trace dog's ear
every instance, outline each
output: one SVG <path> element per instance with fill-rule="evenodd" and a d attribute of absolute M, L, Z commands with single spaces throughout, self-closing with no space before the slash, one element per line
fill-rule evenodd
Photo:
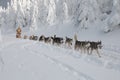
<path fill-rule="evenodd" d="M 50 38 L 53 39 L 53 37 Z"/>

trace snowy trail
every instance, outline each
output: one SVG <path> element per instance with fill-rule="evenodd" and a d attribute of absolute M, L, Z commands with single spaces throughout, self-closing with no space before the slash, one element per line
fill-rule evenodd
<path fill-rule="evenodd" d="M 39 43 L 41 44 L 38 43 L 36 47 L 36 50 L 32 51 L 35 53 L 36 52 L 37 53 L 41 53 L 53 58 L 54 56 L 54 59 L 58 60 L 62 60 L 62 62 L 66 62 L 66 63 L 63 64 L 69 65 L 67 64 L 69 63 L 65 61 L 67 60 L 65 59 L 66 60 L 62 59 L 64 57 L 63 55 L 62 58 L 61 57 L 61 53 L 63 54 L 66 55 L 66 54 L 71 56 L 75 59 L 78 59 L 79 57 L 79 61 L 81 58 L 84 63 L 84 61 L 89 63 L 93 65 L 93 63 L 96 67 L 96 65 L 101 67 L 104 68 L 104 67 L 108 69 L 112 69 L 118 71 L 120 70 L 119 67 L 119 62 L 117 65 L 112 63 L 111 65 L 108 63 L 106 65 L 106 62 L 109 62 L 107 59 L 106 61 L 104 56 L 108 57 L 106 56 L 108 55 L 103 55 L 103 58 L 102 59 L 97 57 L 98 56 L 92 56 L 94 57 L 87 55 L 83 56 L 79 55 L 75 55 L 75 51 L 72 51 L 68 49 L 66 51 L 62 48 L 58 48 L 58 49 L 55 47 L 50 46 L 52 45 L 48 45 L 41 43 L 43 44 Z M 41 52 L 42 49 L 38 48 L 41 46 L 47 47 L 46 48 L 46 49 L 53 51 L 53 49 L 57 51 L 61 51 L 63 52 L 52 52 L 55 53 L 60 53 L 59 55 L 57 54 L 58 55 L 52 54 L 52 55 L 48 53 L 48 55 L 45 51 Z M 77 58 L 74 56 L 79 56 Z M 71 65 L 68 66 L 73 67 Z M 26 47 L 29 48 L 29 47 L 30 46 Z M 31 50 L 31 49 L 32 48 L 28 49 Z M 115 73 L 114 70 L 113 73 Z M 39 50 L 40 50 L 40 51 L 36 51 Z M 108 67 L 105 66 L 107 65 Z M 80 70 L 75 70 L 78 71 Z M 54 49 L 55 48 L 57 49 Z M 108 72 L 109 74 L 109 71 Z"/>
<path fill-rule="evenodd" d="M 54 73 L 52 74 L 49 72 L 48 72 L 51 76 L 50 77 L 49 75 L 47 79 L 44 77 L 38 77 L 38 75 L 42 75 L 46 76 L 46 72 L 45 74 L 39 73 L 42 71 L 43 73 L 46 68 L 48 71 L 50 71 L 54 70 L 55 74 L 57 70 L 59 72 L 55 75 L 59 77 L 61 76 L 58 74 L 62 74 L 60 80 L 62 79 L 67 80 L 119 80 L 120 78 L 119 73 L 120 75 L 120 55 L 118 52 L 119 47 L 112 47 L 106 46 L 100 51 L 102 56 L 102 58 L 98 58 L 98 57 L 95 53 L 91 55 L 89 55 L 75 51 L 72 49 L 65 48 L 64 46 L 58 47 L 59 46 L 54 46 L 50 44 L 46 44 L 42 42 L 26 40 L 21 40 L 12 38 L 8 38 L 12 40 L 4 44 L 4 46 L 1 52 L 1 56 L 4 62 L 4 64 L 2 64 L 0 63 L 2 71 L 0 73 L 1 74 L 0 79 L 2 78 L 5 80 L 7 80 L 7 78 L 5 78 L 5 75 L 11 75 L 11 76 L 8 77 L 14 79 L 11 80 L 16 80 L 17 78 L 24 79 L 19 77 L 24 75 L 26 74 L 27 76 L 31 76 L 31 79 L 28 80 L 36 79 L 33 77 L 37 77 L 37 79 L 36 80 L 42 79 L 48 80 L 49 77 L 50 79 L 54 79 Z M 13 76 L 9 73 L 12 72 L 14 74 L 18 72 L 20 71 L 21 69 L 20 74 L 16 74 L 18 77 L 13 78 Z M 7 39 L 5 39 L 5 43 L 7 41 Z M 49 70 L 49 68 L 48 67 L 50 67 L 51 69 Z M 40 63 L 42 63 L 42 65 L 41 64 L 37 64 Z M 38 68 L 39 65 L 40 68 Z M 41 67 L 41 65 L 42 66 L 42 70 Z M 43 66 L 49 66 L 45 67 Z M 36 70 L 37 68 L 38 70 L 38 71 Z M 29 74 L 26 73 L 30 72 L 29 73 Z M 37 72 L 37 76 L 36 74 Z"/>
<path fill-rule="evenodd" d="M 36 56 L 41 56 L 41 55 L 48 59 L 49 60 L 51 61 L 49 62 L 56 64 L 60 67 L 64 69 L 65 72 L 68 72 L 72 74 L 78 78 L 78 80 L 95 80 L 93 79 L 87 75 L 82 73 L 78 71 L 72 67 L 66 64 L 61 62 L 56 59 L 49 56 L 45 55 L 45 53 L 37 52 L 38 51 L 29 50 L 26 46 L 25 49 L 29 51 L 33 54 L 38 55 Z M 41 54 L 40 55 L 40 53 L 41 53 Z"/>
<path fill-rule="evenodd" d="M 82 57 L 83 59 L 84 60 L 89 63 L 100 66 L 104 66 L 109 68 L 112 69 L 119 71 L 120 71 L 120 63 L 119 65 L 120 61 L 120 57 L 119 53 L 115 52 L 117 51 L 112 50 L 108 50 L 109 48 L 108 49 L 104 48 L 103 49 L 101 52 L 102 53 L 101 56 L 102 54 L 102 59 L 97 57 L 96 53 L 94 56 L 94 53 L 91 57 L 91 55 L 85 55 L 87 54 L 83 55 L 85 54 L 80 54 L 79 52 L 68 49 L 64 49 L 62 48 L 58 51 L 62 51 L 62 50 L 64 51 L 60 53 L 65 53 L 65 50 L 67 54 L 75 58 L 76 60 L 76 58 L 79 59 Z M 51 47 L 50 45 L 48 48 Z M 48 46 L 47 44 L 46 46 Z"/>
<path fill-rule="evenodd" d="M 66 72 L 66 71 L 70 73 L 76 77 L 79 79 L 77 80 L 93 80 L 93 79 L 86 75 L 80 72 L 69 66 L 68 65 L 61 62 L 56 59 L 50 57 L 44 54 L 45 55 L 42 54 L 45 58 L 53 62 L 59 66 L 59 67 L 63 68 L 65 72 Z M 27 48 L 26 47 L 35 45 L 37 42 L 33 42 L 32 44 L 28 44 L 30 43 L 23 45 L 22 45 L 18 47 L 16 46 L 18 45 L 13 45 L 17 43 L 12 43 L 9 45 L 8 45 L 5 47 L 3 48 L 6 48 L 12 45 L 12 47 L 14 47 L 19 48 L 19 47 L 24 49 L 27 50 Z M 33 52 L 31 53 L 36 55 L 37 52 L 38 54 L 38 52 L 30 50 L 27 51 L 30 52 L 28 51 Z M 41 54 L 37 55 L 40 56 L 40 55 Z M 24 44 L 23 41 L 22 43 Z M 20 44 L 20 43 L 19 42 L 19 44 Z"/>
<path fill-rule="evenodd" d="M 39 76 L 44 74 L 44 75 L 48 77 L 49 78 L 43 77 L 43 79 L 47 80 L 52 79 L 50 80 L 57 78 L 55 79 L 59 78 L 61 78 L 57 80 L 71 80 L 76 79 L 74 80 L 79 80 L 79 79 L 73 76 L 71 75 L 73 74 L 66 74 L 68 73 L 61 71 L 63 70 L 60 70 L 57 64 L 53 64 L 50 62 L 49 61 L 47 57 L 38 55 L 36 56 L 34 52 L 34 54 L 28 51 L 24 50 L 24 46 L 26 46 L 30 45 L 28 46 L 32 45 L 31 46 L 37 42 L 33 43 L 35 42 L 31 43 L 33 44 L 28 44 L 30 43 L 23 45 L 25 43 L 21 44 L 22 43 L 16 44 L 16 43 L 11 46 L 10 51 L 12 52 L 12 48 L 14 51 L 14 48 L 21 48 L 17 51 L 22 51 L 26 52 L 21 54 L 19 53 L 11 53 L 11 56 L 6 56 L 5 55 L 9 54 L 6 51 L 2 51 L 3 53 L 7 53 L 7 54 L 3 54 L 4 62 L 5 62 L 4 69 L 0 77 L 0 78 L 4 78 L 2 79 L 7 80 L 4 76 L 8 74 L 11 75 L 7 72 L 5 71 L 12 71 L 10 72 L 14 74 L 15 74 L 13 70 L 12 72 L 13 68 L 14 68 L 15 72 L 21 70 L 20 73 L 21 73 L 25 74 L 22 72 L 23 70 L 26 74 L 26 70 L 31 71 L 29 68 L 34 67 L 35 70 L 35 68 L 40 69 L 42 65 L 43 66 L 43 70 L 42 72 L 44 73 L 38 72 L 39 70 L 35 72 L 28 72 L 30 73 L 26 75 L 28 76 L 29 74 L 29 77 L 34 75 L 34 77 L 30 77 L 33 78 L 28 80 L 32 80 L 35 79 L 35 76 L 37 77 L 39 77 L 34 74 L 36 74 L 36 72 L 40 74 Z M 37 68 L 38 65 L 37 66 L 33 66 L 37 64 L 36 63 L 32 63 L 36 61 L 36 58 L 38 58 L 37 63 L 42 63 L 43 65 L 38 64 L 41 65 L 40 66 L 40 68 Z M 22 75 L 17 75 L 18 73 L 16 74 L 18 77 L 18 78 Z M 49 70 L 49 72 L 45 73 L 47 69 L 48 70 Z M 24 79 L 24 78 L 24 76 L 22 80 L 27 80 L 26 79 Z M 50 68 L 52 67 L 52 69 L 51 70 L 48 69 Z M 51 75 L 49 76 L 45 75 L 47 74 Z M 6 57 L 9 59 L 7 61 Z M 16 80 L 16 78 L 14 78 L 12 79 Z M 9 66 L 10 66 L 10 68 L 6 67 Z M 25 58 L 26 56 L 27 58 L 26 60 Z M 55 73 L 57 73 L 56 75 L 55 77 Z M 41 78 L 36 79 L 38 80 Z M 21 59 L 19 58 L 20 56 L 21 58 Z M 49 73 L 53 72 L 52 73 L 52 74 Z M 28 60 L 31 59 L 33 60 Z M 18 63 L 15 62 L 17 61 Z M 9 65 L 12 64 L 11 66 Z M 8 49 L 7 51 L 9 51 Z M 14 56 L 12 55 L 14 54 Z M 11 78 L 13 77 L 9 77 Z M 20 80 L 19 78 L 18 80 Z M 9 60 L 11 61 L 8 61 Z M 27 63 L 26 61 L 27 60 Z M 31 61 L 33 62 L 30 62 Z M 46 66 L 48 67 L 45 67 Z"/>

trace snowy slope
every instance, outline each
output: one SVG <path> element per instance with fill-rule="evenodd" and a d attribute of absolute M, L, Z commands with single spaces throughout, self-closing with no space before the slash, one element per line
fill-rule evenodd
<path fill-rule="evenodd" d="M 119 36 L 120 32 L 120 17 L 120 0 L 89 0 L 91 1 L 85 0 L 12 0 L 11 4 L 9 4 L 6 10 L 0 7 L 0 80 L 120 80 L 120 40 Z M 72 45 L 72 49 L 68 48 L 64 44 L 58 47 L 51 44 L 46 44 L 43 42 L 18 39 L 15 38 L 15 31 L 19 25 L 22 29 L 22 36 L 26 35 L 30 36 L 31 35 L 35 35 L 39 36 L 43 35 L 47 36 L 51 36 L 56 35 L 65 38 L 66 36 L 72 38 L 74 37 L 74 34 L 77 34 L 78 40 L 85 41 L 97 41 L 101 40 L 103 47 L 100 51 L 102 57 L 100 59 L 95 52 L 91 55 L 87 55 L 87 53 L 82 53 L 74 50 Z M 108 33 L 104 33 L 104 31 L 108 32 L 113 29 L 115 31 Z M 4 1 L 6 0 L 1 0 Z M 4 6 L 4 2 L 3 3 Z"/>
<path fill-rule="evenodd" d="M 78 32 L 79 36 L 78 35 L 79 40 L 102 40 L 103 44 L 103 48 L 100 51 L 102 57 L 100 59 L 95 52 L 91 55 L 87 55 L 87 53 L 82 53 L 68 48 L 64 45 L 60 46 L 61 47 L 50 45 L 52 44 L 46 44 L 43 42 L 18 39 L 15 38 L 15 33 L 7 35 L 9 34 L 3 36 L 2 44 L 0 52 L 0 80 L 41 80 L 39 79 L 46 80 L 119 80 L 120 78 L 119 73 L 120 75 L 120 47 L 119 43 L 120 39 L 119 40 L 117 33 L 118 35 L 119 31 L 105 35 L 99 31 L 101 30 L 99 29 L 95 32 L 96 29 L 93 28 L 87 32 L 82 31 Z M 47 36 L 53 36 L 54 33 L 58 36 L 65 37 L 65 35 L 66 35 L 72 38 L 75 30 L 67 24 L 68 25 L 60 25 L 59 29 L 56 28 L 56 26 L 50 26 L 53 28 L 48 27 L 44 27 L 33 34 L 38 35 L 39 35 L 43 34 Z M 26 34 L 28 35 L 32 34 L 25 29 L 22 35 Z M 67 33 L 66 31 L 66 27 L 70 27 L 70 28 Z M 63 34 L 59 33 L 63 30 Z"/>

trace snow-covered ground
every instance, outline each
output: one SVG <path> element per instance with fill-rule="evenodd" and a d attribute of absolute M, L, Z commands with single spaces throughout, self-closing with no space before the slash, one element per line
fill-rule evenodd
<path fill-rule="evenodd" d="M 120 80 L 120 36 L 119 38 L 120 30 L 120 0 L 13 0 L 9 3 L 6 2 L 9 0 L 0 0 L 0 80 Z M 87 53 L 82 53 L 73 49 L 74 43 L 73 44 L 72 49 L 69 48 L 64 44 L 60 46 L 56 46 L 51 44 L 46 44 L 43 42 L 20 39 L 15 38 L 16 33 L 16 29 L 19 25 L 22 29 L 22 36 L 26 35 L 30 36 L 31 35 L 35 35 L 39 36 L 43 35 L 48 36 L 54 36 L 54 35 L 62 37 L 65 39 L 66 36 L 72 38 L 74 37 L 74 34 L 77 34 L 78 40 L 85 41 L 97 41 L 101 40 L 103 46 L 100 52 L 101 58 L 99 58 L 95 52 L 91 55 L 87 55 Z M 4 6 L 8 6 L 7 9 L 3 8 Z"/>
<path fill-rule="evenodd" d="M 73 29 L 72 24 L 68 24 L 64 25 L 43 27 L 42 27 L 37 31 L 33 33 L 31 33 L 39 36 L 43 34 L 46 36 L 52 36 L 55 34 L 58 36 L 63 37 L 67 36 L 73 38 L 75 32 L 78 36 L 78 40 L 87 40 L 94 41 L 101 40 L 103 45 L 103 47 L 100 51 L 102 57 L 100 59 L 95 52 L 91 55 L 87 55 L 87 53 L 82 53 L 66 47 L 64 44 L 59 47 L 58 46 L 54 46 L 51 44 L 46 44 L 43 42 L 20 39 L 16 39 L 15 36 L 15 32 L 12 32 L 9 34 L 2 35 L 2 42 L 0 46 L 0 80 L 120 80 L 120 40 L 119 36 L 120 30 L 117 30 L 113 32 L 107 34 L 102 32 L 102 31 L 99 27 L 97 28 L 91 27 L 90 29 L 84 30 L 78 30 L 79 27 L 74 28 Z M 26 34 L 27 35 L 31 35 L 31 34 L 27 29 L 23 29 L 23 33 L 22 35 Z"/>

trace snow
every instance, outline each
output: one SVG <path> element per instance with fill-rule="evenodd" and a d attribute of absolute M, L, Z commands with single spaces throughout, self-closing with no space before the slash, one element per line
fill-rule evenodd
<path fill-rule="evenodd" d="M 3 6 L 9 6 L 5 9 L 0 6 L 0 80 L 120 80 L 120 40 L 119 36 L 120 32 L 120 0 L 90 0 L 92 1 L 84 0 L 29 0 L 11 0 L 11 3 L 7 3 L 7 5 L 3 4 Z M 78 40 L 83 41 L 102 41 L 102 49 L 98 51 L 100 51 L 101 58 L 100 59 L 94 50 L 92 55 L 78 51 L 74 50 L 74 45 L 75 41 L 73 40 L 72 48 L 68 47 L 64 44 L 60 46 L 49 44 L 43 43 L 45 42 L 33 41 L 28 39 L 15 39 L 16 33 L 16 29 L 20 26 L 22 30 L 22 38 L 25 35 L 29 36 L 31 35 L 35 35 L 39 37 L 44 34 L 46 37 L 50 36 L 50 37 L 55 35 L 61 37 L 65 38 L 66 36 L 70 38 L 74 38 L 75 33 L 77 36 Z"/>
<path fill-rule="evenodd" d="M 15 36 L 15 32 L 8 35 L 4 35 L 2 45 L 4 46 L 1 48 L 0 55 L 1 60 L 0 63 L 0 79 L 3 80 L 30 80 L 34 80 L 32 79 L 38 80 L 42 79 L 43 80 L 70 80 L 119 80 L 120 78 L 119 74 L 120 74 L 120 47 L 120 40 L 118 37 L 119 30 L 113 33 L 106 34 L 102 32 L 101 32 L 100 28 L 96 29 L 94 27 L 92 28 L 86 32 L 86 30 L 78 31 L 77 35 L 79 40 L 92 40 L 96 41 L 101 39 L 103 43 L 103 47 L 100 51 L 102 57 L 100 59 L 95 52 L 91 55 L 87 55 L 87 53 L 82 53 L 78 51 L 75 51 L 73 48 L 71 49 L 65 46 L 64 44 L 60 46 L 53 45 L 51 44 L 47 44 L 43 42 L 36 41 L 32 41 L 27 39 L 26 40 L 22 39 L 16 39 Z M 65 35 L 71 37 L 71 38 L 75 35 L 71 35 L 75 33 L 76 29 L 73 30 L 72 27 L 71 23 L 68 23 L 64 25 L 60 25 L 59 29 L 54 26 L 43 27 L 37 30 L 35 35 L 39 35 L 39 36 L 43 34 L 46 36 L 52 36 L 55 34 L 58 36 L 65 37 Z M 29 35 L 31 34 L 28 29 L 24 28 L 23 27 L 23 32 L 22 36 L 25 34 Z M 67 27 L 71 28 L 70 29 L 66 30 Z M 59 33 L 63 30 L 63 34 Z"/>
<path fill-rule="evenodd" d="M 0 44 L 2 41 L 1 30 L 0 31 Z"/>

